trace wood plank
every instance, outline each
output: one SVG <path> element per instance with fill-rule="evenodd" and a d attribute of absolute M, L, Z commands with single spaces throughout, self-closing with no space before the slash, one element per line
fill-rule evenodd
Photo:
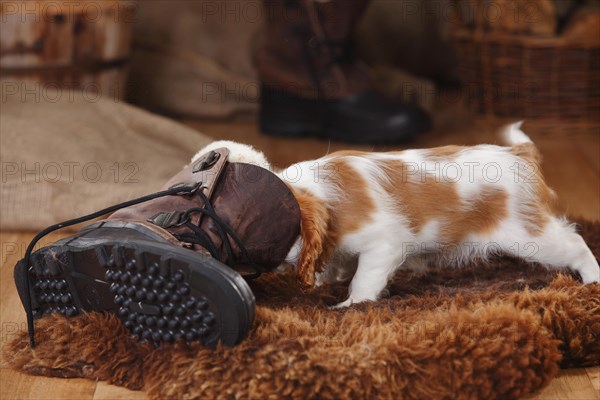
<path fill-rule="evenodd" d="M 600 128 L 595 128 L 584 131 L 577 131 L 572 134 L 571 137 L 573 141 L 580 151 L 588 160 L 594 166 L 597 171 L 600 171 Z"/>
<path fill-rule="evenodd" d="M 577 369 L 561 370 L 556 378 L 551 381 L 549 385 L 533 396 L 525 397 L 529 400 L 563 400 L 567 399 L 578 400 L 598 400 L 598 391 L 594 388 L 585 368 L 579 368 Z"/>
<path fill-rule="evenodd" d="M 587 374 L 591 381 L 592 385 L 597 392 L 598 397 L 600 400 L 600 366 L 596 367 L 592 367 L 586 369 Z"/>
<path fill-rule="evenodd" d="M 121 387 L 113 385 L 108 384 L 104 382 L 98 382 L 95 392 L 93 396 L 93 400 L 143 400 L 147 399 L 146 394 L 142 391 L 135 391 L 131 390 Z"/>
<path fill-rule="evenodd" d="M 0 371 L 0 398 L 4 400 L 19 399 L 46 399 L 83 400 L 92 399 L 96 386 L 96 382 L 85 379 L 72 379 L 50 378 L 38 376 L 32 376 L 17 372 L 3 367 Z"/>
<path fill-rule="evenodd" d="M 570 215 L 580 216 L 592 220 L 600 220 L 600 174 L 591 161 L 582 154 L 575 142 L 570 137 L 554 135 L 550 138 L 540 139 L 536 141 L 544 159 L 542 166 L 548 185 L 556 191 L 560 209 Z"/>
<path fill-rule="evenodd" d="M 4 347 L 18 332 L 26 330 L 25 317 L 25 313 L 19 300 L 14 283 L 12 274 L 14 265 L 22 256 L 24 252 L 25 241 L 32 236 L 31 234 L 19 233 L 0 233 L 0 257 L 2 261 L 0 269 L 0 301 L 1 339 L 0 346 Z M 4 359 L 3 350 L 0 353 L 0 365 L 3 369 L 6 367 Z"/>

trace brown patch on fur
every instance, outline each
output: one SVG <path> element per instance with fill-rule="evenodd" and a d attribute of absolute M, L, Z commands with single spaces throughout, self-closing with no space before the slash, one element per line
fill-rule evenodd
<path fill-rule="evenodd" d="M 436 398 L 471 399 L 519 398 L 532 394 L 545 386 L 556 376 L 559 367 L 583 367 L 600 364 L 600 344 L 597 334 L 600 323 L 600 284 L 582 285 L 572 277 L 512 258 L 505 257 L 463 268 L 438 268 L 420 276 L 401 271 L 390 287 L 390 297 L 373 303 L 359 304 L 345 310 L 330 310 L 327 305 L 344 298 L 347 289 L 343 286 L 318 288 L 309 294 L 302 294 L 293 275 L 265 274 L 251 285 L 257 299 L 256 321 L 250 335 L 239 345 L 231 349 L 208 350 L 197 344 L 165 344 L 157 348 L 134 341 L 117 318 L 91 312 L 71 319 L 54 314 L 36 321 L 37 347 L 31 352 L 26 332 L 21 332 L 5 348 L 5 361 L 20 371 L 35 374 L 103 380 L 131 388 L 143 388 L 150 399 L 181 398 L 237 398 L 262 399 L 273 395 L 293 399 L 320 398 L 394 398 L 413 399 Z M 600 223 L 581 224 L 582 235 L 596 256 L 600 258 Z"/>
<path fill-rule="evenodd" d="M 335 157 L 327 160 L 320 166 L 316 178 L 324 180 L 340 189 L 340 198 L 325 203 L 314 196 L 308 191 L 303 189 L 293 189 L 299 204 L 302 218 L 301 229 L 301 235 L 303 243 L 297 269 L 300 282 L 305 290 L 314 287 L 316 272 L 321 272 L 324 266 L 330 259 L 340 238 L 345 234 L 355 232 L 371 220 L 371 214 L 375 209 L 375 204 L 367 191 L 367 183 L 361 175 L 351 167 L 349 163 L 342 158 Z"/>
<path fill-rule="evenodd" d="M 434 219 L 440 221 L 441 242 L 452 244 L 458 243 L 469 233 L 485 234 L 492 231 L 502 219 L 507 216 L 507 205 L 508 195 L 503 190 L 490 185 L 482 189 L 478 197 L 468 202 L 460 199 L 455 183 L 438 179 L 430 175 L 423 175 L 419 172 L 414 177 L 405 162 L 397 160 L 380 161 L 390 181 L 382 181 L 381 185 L 388 193 L 396 199 L 396 206 L 400 214 L 408 218 L 410 230 L 417 233 L 430 221 Z"/>
<path fill-rule="evenodd" d="M 396 205 L 399 214 L 407 217 L 410 229 L 414 232 L 419 232 L 430 219 L 442 217 L 449 212 L 455 212 L 460 204 L 460 199 L 453 183 L 445 182 L 436 182 L 432 176 L 420 176 L 420 172 L 416 172 L 415 177 L 408 177 L 412 172 L 405 162 L 397 160 L 380 161 L 380 165 L 389 178 L 380 182 L 384 190 L 396 200 Z M 444 199 L 443 203 L 439 199 Z"/>
<path fill-rule="evenodd" d="M 368 183 L 347 161 L 342 158 L 335 158 L 327 161 L 325 167 L 328 171 L 325 179 L 327 179 L 339 188 L 342 197 L 331 201 L 331 225 L 330 230 L 337 236 L 357 231 L 363 226 L 370 222 L 372 213 L 375 209 L 375 204 L 368 191 Z"/>
<path fill-rule="evenodd" d="M 448 212 L 449 216 L 444 218 L 447 222 L 442 225 L 441 232 L 442 242 L 455 244 L 462 242 L 467 233 L 486 234 L 491 233 L 503 219 L 507 218 L 508 212 L 507 206 L 508 194 L 503 190 L 490 185 L 482 190 L 480 195 L 475 199 L 469 202 L 469 207 L 466 211 Z"/>
<path fill-rule="evenodd" d="M 364 157 L 369 155 L 373 153 L 371 153 L 363 151 L 353 150 L 342 150 L 329 154 L 327 157 L 327 159 L 331 158 L 332 159 L 343 157 L 351 156 L 360 157 Z"/>
<path fill-rule="evenodd" d="M 520 143 L 510 147 L 509 152 L 519 157 L 524 159 L 529 162 L 539 164 L 541 163 L 542 158 L 540 153 L 536 146 L 532 143 Z"/>
<path fill-rule="evenodd" d="M 509 151 L 512 154 L 521 158 L 526 162 L 526 166 L 519 166 L 523 171 L 519 170 L 519 174 L 518 179 L 523 180 L 521 183 L 532 185 L 534 189 L 535 196 L 525 201 L 522 205 L 522 209 L 520 213 L 521 218 L 526 222 L 526 229 L 532 236 L 537 236 L 542 234 L 546 225 L 549 221 L 551 215 L 555 215 L 557 211 L 556 202 L 556 195 L 553 190 L 548 187 L 543 176 L 541 166 L 542 157 L 536 146 L 532 143 L 521 143 L 511 147 Z"/>
<path fill-rule="evenodd" d="M 465 146 L 449 145 L 428 149 L 423 154 L 428 157 L 441 158 L 446 160 L 454 158 L 458 153 L 467 148 Z"/>
<path fill-rule="evenodd" d="M 315 286 L 315 274 L 322 271 L 325 263 L 324 257 L 333 251 L 332 242 L 327 240 L 330 223 L 330 216 L 329 211 L 323 202 L 305 190 L 293 190 L 295 196 L 300 208 L 301 218 L 301 231 L 302 245 L 297 266 L 297 274 L 300 285 L 305 291 Z"/>
<path fill-rule="evenodd" d="M 454 145 L 447 145 L 423 150 L 423 155 L 428 157 L 437 158 L 451 159 L 455 156 L 461 151 L 469 147 L 464 146 Z M 336 158 L 349 156 L 360 157 L 367 157 L 373 154 L 369 152 L 353 150 L 342 150 L 330 154 L 327 158 Z M 383 152 L 379 154 L 386 154 L 390 155 L 395 154 L 401 154 L 403 151 L 392 151 L 388 152 Z"/>

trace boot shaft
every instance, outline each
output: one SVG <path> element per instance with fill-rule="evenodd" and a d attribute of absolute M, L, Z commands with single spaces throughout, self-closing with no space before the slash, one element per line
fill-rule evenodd
<path fill-rule="evenodd" d="M 264 0 L 267 19 L 265 43 L 258 57 L 258 70 L 262 83 L 270 87 L 307 98 L 339 99 L 366 90 L 371 86 L 366 69 L 353 58 L 353 34 L 357 23 L 369 0 L 335 0 L 324 2 L 309 0 Z"/>
<path fill-rule="evenodd" d="M 211 152 L 185 168 L 166 183 L 163 189 L 179 185 L 197 185 L 199 193 L 183 196 L 167 196 L 120 210 L 110 216 L 108 220 L 128 221 L 142 224 L 176 245 L 191 248 L 199 252 L 212 255 L 220 261 L 242 272 L 255 269 L 257 265 L 261 271 L 269 271 L 281 264 L 300 232 L 300 211 L 296 199 L 285 183 L 268 170 L 254 165 L 227 162 L 228 150 L 223 148 Z M 223 229 L 224 224 L 230 227 L 233 232 Z"/>

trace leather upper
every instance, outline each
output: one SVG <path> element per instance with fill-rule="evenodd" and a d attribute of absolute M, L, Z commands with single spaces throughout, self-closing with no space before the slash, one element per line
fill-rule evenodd
<path fill-rule="evenodd" d="M 163 186 L 163 190 L 179 184 L 186 185 L 199 184 L 199 188 L 208 198 L 218 216 L 233 229 L 248 252 L 251 261 L 263 271 L 269 271 L 281 264 L 300 232 L 300 211 L 297 201 L 287 185 L 269 170 L 254 165 L 242 163 L 231 163 L 227 161 L 228 149 L 220 148 L 201 157 L 172 178 Z M 112 220 L 138 222 L 153 230 L 176 245 L 191 247 L 195 250 L 207 254 L 208 250 L 197 244 L 183 243 L 176 238 L 177 234 L 192 233 L 191 229 L 184 225 L 178 220 L 188 209 L 205 207 L 203 199 L 195 193 L 191 195 L 177 195 L 163 197 L 117 211 L 107 219 Z M 191 212 L 189 221 L 202 229 L 208 236 L 217 249 L 220 261 L 244 272 L 251 263 L 242 254 L 234 240 L 229 240 L 232 246 L 235 260 L 229 260 L 222 240 L 218 232 L 219 228 L 213 219 L 198 212 Z"/>

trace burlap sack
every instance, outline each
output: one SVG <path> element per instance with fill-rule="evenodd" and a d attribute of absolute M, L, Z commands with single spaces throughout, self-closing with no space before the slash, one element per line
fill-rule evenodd
<path fill-rule="evenodd" d="M 260 85 L 255 66 L 255 56 L 261 44 L 266 14 L 262 0 L 194 1 L 138 1 L 127 95 L 129 100 L 144 107 L 179 115 L 226 118 L 239 113 L 255 112 L 258 106 Z M 375 68 L 374 74 L 379 87 L 389 95 L 411 101 L 414 93 L 419 94 L 417 100 L 425 109 L 430 109 L 431 99 L 436 94 L 431 80 L 450 81 L 457 79 L 456 60 L 448 39 L 447 30 L 452 18 L 451 0 L 399 1 L 372 0 L 357 30 L 357 43 L 359 56 Z M 399 71 L 390 74 L 390 69 Z"/>
<path fill-rule="evenodd" d="M 127 94 L 129 100 L 146 108 L 155 109 L 179 115 L 225 117 L 242 112 L 253 112 L 257 109 L 259 89 L 253 59 L 264 19 L 261 0 L 207 1 L 139 1 L 137 6 Z"/>
<path fill-rule="evenodd" d="M 166 180 L 182 168 L 196 151 L 210 142 L 206 136 L 177 123 L 125 104 L 102 98 L 93 98 L 77 92 L 60 92 L 40 89 L 8 95 L 3 91 L 0 115 L 0 147 L 1 167 L 0 220 L 2 230 L 37 230 L 58 222 L 92 212 L 116 203 L 158 190 Z"/>

